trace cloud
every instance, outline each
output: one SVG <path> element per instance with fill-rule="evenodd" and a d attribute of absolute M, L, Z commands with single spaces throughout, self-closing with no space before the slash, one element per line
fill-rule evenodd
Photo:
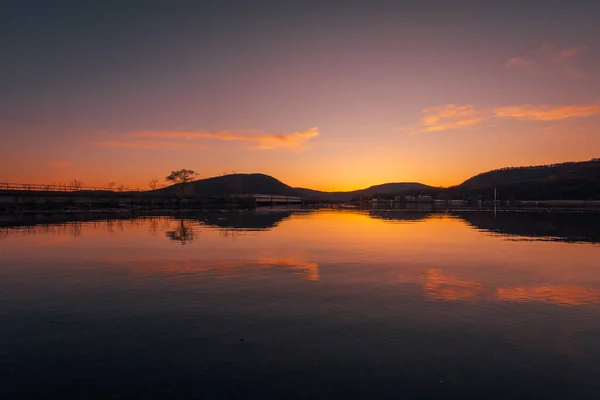
<path fill-rule="evenodd" d="M 73 162 L 69 161 L 58 161 L 54 162 L 51 162 L 46 164 L 47 167 L 58 168 L 65 168 L 69 167 L 73 165 Z"/>
<path fill-rule="evenodd" d="M 272 134 L 257 130 L 221 131 L 212 132 L 200 131 L 143 131 L 133 132 L 128 135 L 128 139 L 123 141 L 109 141 L 97 142 L 96 145 L 106 147 L 112 147 L 133 148 L 149 150 L 168 149 L 200 149 L 205 147 L 193 141 L 207 139 L 211 140 L 247 142 L 253 144 L 250 148 L 266 150 L 282 148 L 301 148 L 305 142 L 319 135 L 319 131 L 316 127 L 305 131 L 283 134 Z"/>
<path fill-rule="evenodd" d="M 543 44 L 543 45 L 521 56 L 511 58 L 505 62 L 506 67 L 525 71 L 530 73 L 543 74 L 553 72 L 559 72 L 573 78 L 578 78 L 585 74 L 575 65 L 575 60 L 579 54 L 585 51 L 585 46 L 580 45 L 576 46 L 561 48 L 551 44 Z"/>
<path fill-rule="evenodd" d="M 552 121 L 573 118 L 591 117 L 600 114 L 600 105 L 593 104 L 585 105 L 568 105 L 564 106 L 536 105 L 529 104 L 523 105 L 500 107 L 489 110 L 479 110 L 473 105 L 464 105 L 449 104 L 441 106 L 433 107 L 422 110 L 423 115 L 419 123 L 415 126 L 398 129 L 401 131 L 413 134 L 422 133 L 447 131 L 472 126 L 492 117 L 509 118 L 534 121 Z"/>
<path fill-rule="evenodd" d="M 197 144 L 186 142 L 153 141 L 105 141 L 103 142 L 97 142 L 96 145 L 103 147 L 126 148 L 131 148 L 147 150 L 151 150 L 166 149 L 171 150 L 200 149 L 204 147 Z"/>
<path fill-rule="evenodd" d="M 307 141 L 319 135 L 319 130 L 315 127 L 306 131 L 283 134 L 272 134 L 257 130 L 229 131 L 205 132 L 207 131 L 195 131 L 187 132 L 183 131 L 135 132 L 132 136 L 148 139 L 183 139 L 187 140 L 200 139 L 211 139 L 225 141 L 238 141 L 254 143 L 253 148 L 260 149 L 293 148 L 298 148 Z"/>
<path fill-rule="evenodd" d="M 480 122 L 485 118 L 476 109 L 473 105 L 464 105 L 448 104 L 442 106 L 427 108 L 422 111 L 423 115 L 418 127 L 408 129 L 412 133 L 420 133 L 446 131 L 471 126 Z"/>
<path fill-rule="evenodd" d="M 554 120 L 560 120 L 570 118 L 577 118 L 593 116 L 600 113 L 600 107 L 597 105 L 577 105 L 561 106 L 537 105 L 524 105 L 520 106 L 513 106 L 496 108 L 492 111 L 496 116 L 504 118 L 513 118 L 525 120 L 545 121 Z"/>
<path fill-rule="evenodd" d="M 150 150 L 154 150 L 158 149 L 158 145 L 156 144 L 141 142 L 130 142 L 108 141 L 103 142 L 97 142 L 96 145 L 104 147 L 110 147 L 133 148 Z"/>

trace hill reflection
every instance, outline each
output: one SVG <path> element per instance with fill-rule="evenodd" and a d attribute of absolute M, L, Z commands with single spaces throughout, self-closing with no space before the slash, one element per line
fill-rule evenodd
<path fill-rule="evenodd" d="M 600 213 L 576 213 L 558 212 L 554 213 L 544 212 L 519 212 L 515 213 L 505 212 L 499 213 L 495 216 L 492 212 L 466 212 L 453 215 L 458 216 L 474 228 L 484 231 L 492 232 L 504 235 L 526 237 L 541 240 L 572 242 L 579 242 L 600 243 Z"/>
<path fill-rule="evenodd" d="M 224 228 L 231 228 L 245 230 L 263 230 L 273 228 L 277 226 L 283 221 L 287 219 L 297 211 L 287 210 L 261 211 L 221 213 L 205 213 L 188 219 L 199 221 L 206 225 Z"/>
<path fill-rule="evenodd" d="M 17 229 L 21 232 L 33 234 L 45 232 L 64 233 L 70 232 L 74 236 L 79 236 L 81 232 L 81 227 L 84 223 L 93 225 L 104 224 L 110 232 L 116 227 L 122 231 L 125 224 L 136 225 L 148 223 L 151 231 L 157 231 L 157 222 L 176 218 L 179 222 L 179 227 L 166 233 L 166 237 L 171 240 L 188 243 L 195 238 L 195 232 L 192 225 L 200 224 L 217 228 L 236 230 L 268 230 L 276 227 L 282 222 L 298 211 L 286 210 L 270 210 L 265 211 L 243 212 L 238 211 L 179 213 L 167 213 L 158 215 L 143 215 L 116 213 L 84 213 L 4 215 L 0 216 L 0 228 L 4 228 L 1 232 L 2 237 L 8 235 L 12 229 Z M 307 213 L 305 210 L 300 213 Z"/>
<path fill-rule="evenodd" d="M 392 221 L 420 221 L 425 219 L 431 216 L 432 214 L 431 212 L 421 211 L 412 211 L 390 210 L 370 210 L 368 214 L 372 218 L 385 220 Z"/>
<path fill-rule="evenodd" d="M 177 226 L 168 225 L 171 229 L 164 233 L 167 239 L 187 244 L 197 237 L 199 226 L 215 227 L 225 236 L 233 236 L 244 231 L 261 231 L 274 229 L 295 214 L 302 215 L 309 214 L 313 211 L 283 210 L 262 210 L 260 211 L 225 211 L 219 212 L 169 213 L 158 215 L 109 214 L 105 213 L 6 215 L 0 216 L 0 238 L 7 236 L 16 230 L 24 234 L 32 234 L 46 232 L 77 237 L 81 234 L 82 224 L 104 225 L 109 232 L 123 231 L 127 225 L 148 225 L 150 230 L 156 233 L 158 224 L 165 221 L 179 221 Z M 370 210 L 366 212 L 358 212 L 354 214 L 365 215 L 372 219 L 387 222 L 423 222 L 435 216 L 448 215 L 462 219 L 470 226 L 478 230 L 521 239 L 526 238 L 554 241 L 600 243 L 600 213 L 534 212 L 504 212 L 498 213 L 473 211 L 469 212 L 438 213 L 425 211 L 387 210 Z"/>

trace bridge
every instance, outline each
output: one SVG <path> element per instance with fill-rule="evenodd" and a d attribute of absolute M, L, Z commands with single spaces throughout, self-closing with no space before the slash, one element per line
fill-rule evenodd
<path fill-rule="evenodd" d="M 249 195 L 239 195 L 242 197 L 246 197 L 253 198 L 257 204 L 297 204 L 302 203 L 302 199 L 300 197 L 290 196 L 273 195 L 263 194 L 251 194 Z"/>
<path fill-rule="evenodd" d="M 210 196 L 201 196 L 158 192 L 138 189 L 86 187 L 76 184 L 42 184 L 0 183 L 0 209 L 14 210 L 27 209 L 35 209 L 40 210 L 60 208 L 90 209 L 113 208 L 150 209 L 164 209 L 181 208 L 196 209 L 220 207 L 225 208 L 253 208 L 259 206 L 301 204 L 303 200 L 299 197 L 268 194 L 238 194 Z"/>
<path fill-rule="evenodd" d="M 101 192 L 128 193 L 126 192 L 132 193 L 134 192 L 139 193 L 145 191 L 141 189 L 133 189 L 113 186 L 109 187 L 85 187 L 78 183 L 40 184 L 16 183 L 10 183 L 0 182 L 0 191 L 26 191 L 49 192 L 78 192 L 83 191 L 88 192 L 97 191 Z"/>

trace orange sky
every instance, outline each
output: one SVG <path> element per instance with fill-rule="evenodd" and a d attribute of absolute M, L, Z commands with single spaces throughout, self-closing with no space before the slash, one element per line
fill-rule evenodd
<path fill-rule="evenodd" d="M 593 2 L 547 3 L 543 13 L 518 1 L 504 1 L 501 7 L 456 1 L 449 10 L 445 1 L 434 0 L 437 6 L 372 1 L 338 8 L 312 4 L 250 9 L 240 6 L 204 9 L 203 2 L 166 13 L 151 4 L 142 14 L 124 4 L 122 16 L 106 6 L 60 1 L 33 9 L 17 4 L 6 8 L 4 68 L 0 78 L 3 95 L 0 104 L 0 182 L 47 183 L 80 180 L 86 186 L 104 187 L 111 181 L 132 188 L 147 188 L 152 177 L 161 180 L 173 169 L 195 169 L 202 178 L 233 172 L 269 174 L 290 185 L 323 190 L 351 190 L 387 182 L 416 181 L 435 186 L 456 185 L 475 174 L 496 168 L 592 159 L 600 156 L 600 43 L 599 6 Z"/>

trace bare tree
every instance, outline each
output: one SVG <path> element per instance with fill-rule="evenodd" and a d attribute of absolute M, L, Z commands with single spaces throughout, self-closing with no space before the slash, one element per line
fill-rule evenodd
<path fill-rule="evenodd" d="M 76 191 L 81 190 L 82 186 L 82 182 L 76 179 L 73 179 L 69 184 L 70 189 L 74 191 Z"/>
<path fill-rule="evenodd" d="M 159 180 L 155 178 L 153 178 L 148 184 L 151 190 L 156 190 L 159 186 Z"/>
<path fill-rule="evenodd" d="M 192 182 L 194 177 L 198 175 L 195 171 L 186 169 L 182 169 L 177 171 L 171 171 L 171 174 L 165 178 L 166 181 L 171 182 L 175 184 L 180 185 L 181 190 L 181 194 L 183 194 L 186 187 L 188 183 Z"/>
<path fill-rule="evenodd" d="M 122 192 L 126 190 L 126 188 L 124 184 L 120 184 L 117 188 L 118 193 L 119 192 Z"/>
<path fill-rule="evenodd" d="M 107 189 L 110 191 L 112 191 L 115 186 L 116 186 L 116 182 L 112 181 L 109 181 L 107 185 Z"/>

